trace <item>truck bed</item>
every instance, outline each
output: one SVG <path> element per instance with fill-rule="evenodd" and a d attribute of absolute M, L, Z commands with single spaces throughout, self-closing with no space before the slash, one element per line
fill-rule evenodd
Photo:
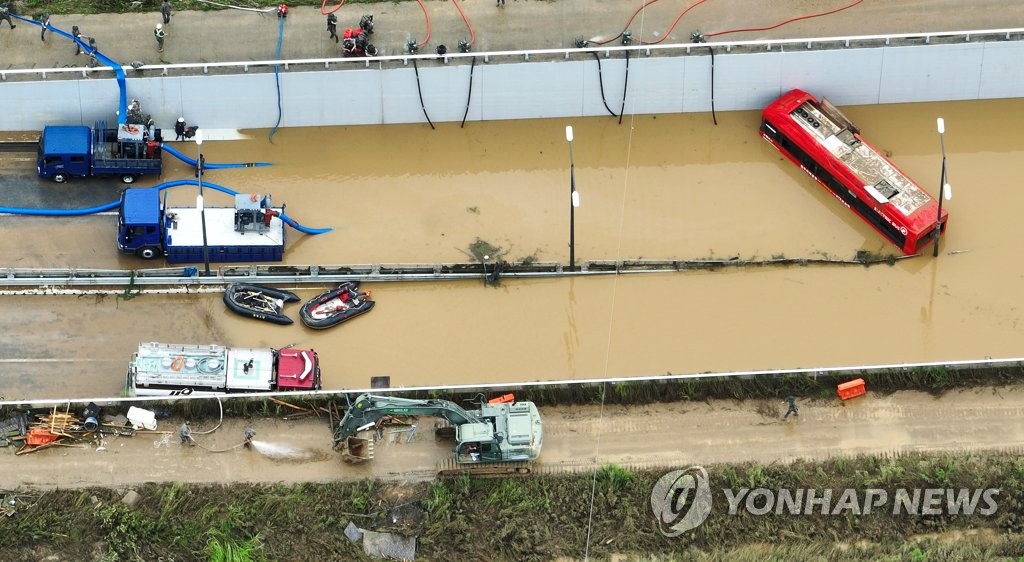
<path fill-rule="evenodd" d="M 278 217 L 272 217 L 269 229 L 263 233 L 248 232 L 243 234 L 234 230 L 235 209 L 231 207 L 206 207 L 205 212 L 207 245 L 210 262 L 222 263 L 231 262 L 265 262 L 282 261 L 285 241 L 284 222 Z M 165 243 L 165 252 L 168 263 L 200 263 L 204 262 L 202 219 L 200 211 L 193 207 L 177 207 L 166 209 L 167 225 Z M 280 213 L 284 211 L 280 208 L 275 208 Z"/>

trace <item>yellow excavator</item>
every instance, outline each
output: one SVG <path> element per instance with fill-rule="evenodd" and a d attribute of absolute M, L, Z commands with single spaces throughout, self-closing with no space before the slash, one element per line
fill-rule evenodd
<path fill-rule="evenodd" d="M 357 432 L 373 427 L 382 417 L 392 415 L 438 417 L 448 421 L 454 430 L 455 445 L 453 457 L 445 462 L 438 472 L 440 476 L 473 475 L 525 474 L 531 472 L 530 463 L 540 455 L 543 437 L 543 427 L 538 409 L 533 402 L 516 402 L 511 395 L 477 404 L 478 408 L 468 410 L 450 401 L 434 399 L 419 400 L 380 395 L 362 394 L 352 403 L 334 431 L 334 445 L 336 450 L 341 450 L 347 460 L 369 460 L 373 455 L 366 452 L 372 445 L 369 440 L 357 437 Z"/>

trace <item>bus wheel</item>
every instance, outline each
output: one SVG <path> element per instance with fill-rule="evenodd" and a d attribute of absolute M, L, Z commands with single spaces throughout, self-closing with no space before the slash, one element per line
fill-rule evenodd
<path fill-rule="evenodd" d="M 150 246 L 146 246 L 148 247 L 143 247 L 137 250 L 136 253 L 139 257 L 147 260 L 156 258 L 160 254 L 159 250 Z"/>
<path fill-rule="evenodd" d="M 61 173 L 58 173 L 54 174 L 53 179 L 56 183 L 66 183 L 69 179 L 67 174 Z"/>
<path fill-rule="evenodd" d="M 134 175 L 128 174 L 124 174 L 121 178 L 122 183 L 127 184 L 131 184 L 135 182 L 136 178 Z"/>

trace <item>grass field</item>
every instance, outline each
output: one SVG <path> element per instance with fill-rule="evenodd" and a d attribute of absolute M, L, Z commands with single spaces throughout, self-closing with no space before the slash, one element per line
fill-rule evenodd
<path fill-rule="evenodd" d="M 865 515 L 730 515 L 716 492 L 710 518 L 695 530 L 671 539 L 660 535 L 650 505 L 651 489 L 663 472 L 632 472 L 612 465 L 581 475 L 546 475 L 515 479 L 475 479 L 463 477 L 413 485 L 387 484 L 373 481 L 266 486 L 241 483 L 228 486 L 145 485 L 136 489 L 141 499 L 131 508 L 120 501 L 126 491 L 105 489 L 56 490 L 19 502 L 15 515 L 0 518 L 0 551 L 4 560 L 40 560 L 55 554 L 62 560 L 194 560 L 225 561 L 270 560 L 365 560 L 360 547 L 349 542 L 341 532 L 350 520 L 363 528 L 419 536 L 417 560 L 576 560 L 588 553 L 592 559 L 697 560 L 1019 560 L 1024 551 L 1022 496 L 1024 489 L 1024 459 L 1010 455 L 957 455 L 857 458 L 767 466 L 756 464 L 707 467 L 712 490 L 741 487 L 842 489 L 999 488 L 998 510 L 992 515 L 895 515 L 884 509 Z"/>

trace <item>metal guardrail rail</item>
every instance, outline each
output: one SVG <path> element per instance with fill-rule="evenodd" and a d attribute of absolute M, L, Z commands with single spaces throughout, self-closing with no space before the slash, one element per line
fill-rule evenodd
<path fill-rule="evenodd" d="M 906 44 L 930 44 L 934 42 L 968 42 L 979 39 L 1001 41 L 1024 39 L 1024 28 L 1005 28 L 999 29 L 824 37 L 765 40 L 717 41 L 698 43 L 568 48 L 460 53 L 452 52 L 440 55 L 430 53 L 356 58 L 325 58 L 144 65 L 138 68 L 128 65 L 121 66 L 124 71 L 140 73 L 158 71 L 160 75 L 187 75 L 199 72 L 206 74 L 212 69 L 247 72 L 253 68 L 269 71 L 276 67 L 286 70 L 296 67 L 303 71 L 357 66 L 383 68 L 400 64 L 404 66 L 413 61 L 467 62 L 476 56 L 489 63 L 493 59 L 507 59 L 512 62 L 561 58 L 568 59 L 573 55 L 596 53 L 609 57 L 627 52 L 632 56 L 666 54 L 692 54 L 692 49 L 698 49 L 696 54 L 705 55 L 708 47 L 727 52 L 738 50 L 749 52 L 762 52 L 776 49 L 805 50 L 828 48 L 860 48 Z M 113 76 L 113 71 L 110 67 L 98 66 L 94 68 L 87 67 L 12 69 L 0 69 L 0 80 L 7 80 L 9 76 L 23 78 L 33 75 L 45 80 L 51 75 Z M 79 76 L 68 76 L 68 80 Z"/>
<path fill-rule="evenodd" d="M 703 271 L 739 267 L 770 267 L 824 265 L 861 267 L 893 263 L 916 256 L 868 256 L 849 259 L 776 257 L 764 259 L 639 260 L 596 260 L 580 262 L 576 271 L 569 271 L 564 264 L 553 262 L 488 262 L 414 264 L 300 265 L 220 265 L 209 276 L 201 275 L 198 266 L 133 270 L 0 268 L 0 288 L 35 287 L 32 291 L 0 290 L 0 294 L 58 294 L 54 287 L 129 287 L 215 287 L 238 282 L 285 284 L 330 284 L 356 280 L 367 282 L 484 280 L 493 281 L 499 278 L 525 278 Z"/>
<path fill-rule="evenodd" d="M 494 277 L 498 263 L 469 263 L 413 264 L 315 265 L 296 266 L 272 265 L 221 266 L 211 271 L 211 276 L 201 275 L 200 268 L 192 267 L 129 270 L 0 268 L 0 287 L 14 288 L 21 287 L 51 288 L 56 287 L 98 287 L 209 286 L 218 286 L 239 282 L 286 284 L 330 284 L 356 280 L 367 282 L 480 280 L 488 276 Z M 591 261 L 581 263 L 576 271 L 571 272 L 563 264 L 551 262 L 517 263 L 501 263 L 498 277 L 526 278 L 533 277 L 602 275 L 607 274 L 679 271 L 686 268 L 684 261 L 664 260 L 614 261 Z"/>
<path fill-rule="evenodd" d="M 440 391 L 502 394 L 526 389 L 549 388 L 567 388 L 575 386 L 613 385 L 622 383 L 661 382 L 701 379 L 731 378 L 735 377 L 748 378 L 801 374 L 813 377 L 826 376 L 838 376 L 859 377 L 875 374 L 926 368 L 977 369 L 1018 368 L 1024 366 L 1024 357 L 1010 358 L 991 358 L 967 360 L 811 368 L 760 370 L 679 374 L 665 374 L 631 377 L 597 378 L 493 383 L 382 388 L 361 388 L 292 392 L 265 392 L 224 394 L 216 396 L 173 396 L 62 398 L 28 399 L 6 399 L 0 396 L 0 407 L 35 408 L 94 403 L 101 406 L 126 405 L 166 404 L 186 400 L 201 400 L 241 401 L 271 397 L 284 398 L 333 398 L 344 399 L 345 395 L 354 396 L 365 393 L 383 394 Z"/>

